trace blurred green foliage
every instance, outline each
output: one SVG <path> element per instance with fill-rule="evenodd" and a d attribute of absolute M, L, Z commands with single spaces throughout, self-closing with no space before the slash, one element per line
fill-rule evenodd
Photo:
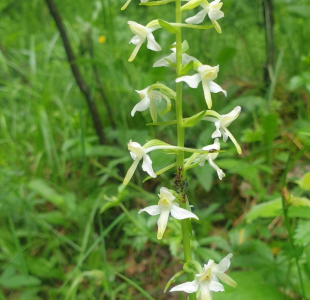
<path fill-rule="evenodd" d="M 181 299 L 162 292 L 166 283 L 172 275 L 181 269 L 182 252 L 180 223 L 172 219 L 162 241 L 157 241 L 155 232 L 156 218 L 136 214 L 138 209 L 156 202 L 160 186 L 173 186 L 173 171 L 142 185 L 145 174 L 138 172 L 125 191 L 120 185 L 131 162 L 126 146 L 129 139 L 142 143 L 153 138 L 159 138 L 172 144 L 176 141 L 174 124 L 164 129 L 143 125 L 152 121 L 148 112 L 131 117 L 129 113 L 139 98 L 135 92 L 159 80 L 174 88 L 174 73 L 165 68 L 152 68 L 152 63 L 171 52 L 167 47 L 175 41 L 166 31 L 155 31 L 156 38 L 163 47 L 163 51 L 158 53 L 148 51 L 143 46 L 134 64 L 126 62 L 133 48 L 128 42 L 132 35 L 127 25 L 128 19 L 144 24 L 157 17 L 170 21 L 174 18 L 173 4 L 162 7 L 140 7 L 133 1 L 125 12 L 120 11 L 123 1 L 110 0 L 96 1 L 56 1 L 80 67 L 96 101 L 109 145 L 99 145 L 86 104 L 72 76 L 58 31 L 43 0 L 2 0 L 0 4 L 0 205 L 1 209 L 0 222 L 0 299 L 146 299 L 141 288 L 157 299 Z M 274 0 L 274 32 L 276 65 L 270 72 L 271 80 L 267 87 L 263 79 L 263 67 L 266 59 L 264 21 L 261 1 L 225 0 L 223 9 L 226 17 L 220 20 L 223 31 L 221 36 L 212 30 L 192 32 L 185 29 L 183 34 L 190 46 L 189 53 L 208 65 L 221 64 L 218 81 L 228 92 L 228 97 L 214 96 L 214 109 L 225 114 L 239 104 L 243 112 L 230 129 L 242 144 L 243 154 L 240 158 L 230 143 L 222 144 L 226 151 L 216 160 L 228 176 L 220 183 L 209 165 L 189 172 L 189 197 L 200 220 L 200 224 L 193 223 L 193 246 L 195 258 L 205 264 L 209 258 L 219 261 L 227 251 L 234 253 L 231 276 L 239 283 L 235 291 L 227 287 L 227 293 L 214 295 L 214 299 L 301 299 L 301 287 L 294 259 L 297 255 L 306 292 L 306 299 L 310 299 L 310 222 L 310 163 L 310 102 L 309 1 Z M 296 250 L 291 247 L 284 222 L 281 198 L 281 178 L 292 146 L 292 153 L 287 180 L 289 215 Z M 210 144 L 213 127 L 202 122 L 186 131 L 186 147 L 202 147 Z M 186 118 L 206 108 L 201 89 L 194 90 L 185 86 L 184 109 Z M 117 126 L 113 129 L 93 73 L 93 65 L 97 68 Z M 159 169 L 173 162 L 174 157 L 154 152 L 152 158 L 155 168 Z M 159 122 L 174 119 L 173 110 L 160 118 Z"/>

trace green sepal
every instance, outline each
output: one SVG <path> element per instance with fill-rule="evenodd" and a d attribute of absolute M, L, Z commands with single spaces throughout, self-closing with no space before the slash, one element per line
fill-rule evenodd
<path fill-rule="evenodd" d="M 186 4 L 181 7 L 181 11 L 183 11 L 190 10 L 195 8 L 201 4 L 201 0 L 192 0 L 190 1 Z"/>
<path fill-rule="evenodd" d="M 161 126 L 172 125 L 177 124 L 177 121 L 175 120 L 171 120 L 173 121 L 160 122 L 154 123 L 149 123 L 145 125 L 147 126 Z"/>
<path fill-rule="evenodd" d="M 188 40 L 184 40 L 182 43 L 182 53 L 184 53 L 188 51 L 189 49 L 189 45 L 187 41 Z"/>
<path fill-rule="evenodd" d="M 186 65 L 184 66 L 186 67 L 183 67 L 178 75 L 178 77 L 180 77 L 188 74 L 190 70 L 191 72 L 192 68 L 193 70 L 195 65 L 194 62 L 195 61 L 191 61 Z"/>
<path fill-rule="evenodd" d="M 178 277 L 185 273 L 185 272 L 186 271 L 182 270 L 178 272 L 168 281 L 168 282 L 165 287 L 164 292 L 165 294 L 167 290 L 169 288 L 171 284 L 175 282 Z"/>
<path fill-rule="evenodd" d="M 150 86 L 148 91 L 150 91 L 154 89 L 158 89 L 162 92 L 168 97 L 174 99 L 176 99 L 176 92 L 171 89 L 165 85 L 161 83 L 156 83 Z"/>
<path fill-rule="evenodd" d="M 175 2 L 175 0 L 161 0 L 159 1 L 153 1 L 144 3 L 140 3 L 139 5 L 148 6 L 155 6 L 164 5 L 170 3 Z"/>
<path fill-rule="evenodd" d="M 173 34 L 177 33 L 179 30 L 178 28 L 173 25 L 172 24 L 160 19 L 158 19 L 158 22 L 161 27 L 169 32 Z"/>
<path fill-rule="evenodd" d="M 210 29 L 216 26 L 214 25 L 198 25 L 182 23 L 173 23 L 173 26 L 178 27 L 189 28 L 202 30 L 203 29 Z"/>
<path fill-rule="evenodd" d="M 182 127 L 192 127 L 194 126 L 203 119 L 204 115 L 205 116 L 206 111 L 207 110 L 203 111 L 189 118 L 186 118 L 183 122 Z"/>
<path fill-rule="evenodd" d="M 160 175 L 173 168 L 176 166 L 176 163 L 172 163 L 174 164 L 171 164 L 161 169 L 154 173 L 158 176 L 159 175 Z M 147 177 L 143 180 L 143 183 L 153 178 L 154 177 L 149 176 Z"/>
<path fill-rule="evenodd" d="M 147 142 L 147 143 L 143 145 L 143 148 L 146 148 L 144 149 L 157 146 L 171 146 L 171 145 L 160 140 L 156 139 L 152 140 L 151 140 Z"/>
<path fill-rule="evenodd" d="M 203 271 L 200 264 L 198 264 L 200 263 L 194 260 L 191 260 L 187 262 L 183 265 L 183 270 L 188 273 L 198 274 L 203 272 Z"/>

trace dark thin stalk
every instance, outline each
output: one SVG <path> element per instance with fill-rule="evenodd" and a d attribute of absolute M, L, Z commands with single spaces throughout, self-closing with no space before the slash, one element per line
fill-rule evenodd
<path fill-rule="evenodd" d="M 80 90 L 84 96 L 88 106 L 100 144 L 106 144 L 106 140 L 103 131 L 103 129 L 98 110 L 94 101 L 91 96 L 90 90 L 85 81 L 76 62 L 76 59 L 74 54 L 69 40 L 64 26 L 62 20 L 55 3 L 53 0 L 45 0 L 46 3 L 59 31 L 65 50 L 67 57 L 67 59 L 70 65 L 72 73 L 78 86 L 79 86 Z"/>
<path fill-rule="evenodd" d="M 293 235 L 289 220 L 288 213 L 288 209 L 287 202 L 288 194 L 286 186 L 286 180 L 291 158 L 292 150 L 292 146 L 291 144 L 289 155 L 286 164 L 282 179 L 282 203 L 283 213 L 285 221 L 285 225 L 287 229 L 289 237 L 289 241 L 293 251 L 296 265 L 298 271 L 298 275 L 302 292 L 303 298 L 306 299 L 305 296 L 305 292 L 302 278 L 301 269 L 299 264 L 298 257 L 294 243 Z"/>
<path fill-rule="evenodd" d="M 266 51 L 266 60 L 264 68 L 263 76 L 265 85 L 267 87 L 271 78 L 271 76 L 270 71 L 273 70 L 274 64 L 274 32 L 273 30 L 274 26 L 274 22 L 273 5 L 272 0 L 263 0 L 263 11 L 265 23 L 265 29 Z"/>
<path fill-rule="evenodd" d="M 111 107 L 109 103 L 102 84 L 97 67 L 96 66 L 93 62 L 92 64 L 92 68 L 93 72 L 97 85 L 100 95 L 107 110 L 107 116 L 113 129 L 116 129 L 116 125 L 113 118 L 113 115 Z M 91 31 L 89 31 L 87 35 L 88 35 L 88 40 L 90 56 L 94 63 L 94 54 L 93 41 L 91 33 Z"/>

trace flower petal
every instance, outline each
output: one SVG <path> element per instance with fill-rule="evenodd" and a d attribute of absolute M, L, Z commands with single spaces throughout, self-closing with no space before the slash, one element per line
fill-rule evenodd
<path fill-rule="evenodd" d="M 210 83 L 208 80 L 202 79 L 202 83 L 204 94 L 205 100 L 209 109 L 211 109 L 212 105 L 212 101 L 210 89 L 209 87 Z"/>
<path fill-rule="evenodd" d="M 193 213 L 185 209 L 179 207 L 174 204 L 172 204 L 171 207 L 171 213 L 172 217 L 173 217 L 179 220 L 190 218 L 194 218 L 198 220 L 200 219 Z"/>
<path fill-rule="evenodd" d="M 200 294 L 200 298 L 198 299 L 203 300 L 212 300 L 211 293 L 210 291 L 208 282 L 204 282 L 200 283 L 200 289 L 201 287 Z"/>
<path fill-rule="evenodd" d="M 190 76 L 183 76 L 176 79 L 176 82 L 181 82 L 181 81 L 185 82 L 192 88 L 197 88 L 201 80 L 200 76 L 198 73 Z"/>
<path fill-rule="evenodd" d="M 139 162 L 142 159 L 136 159 L 128 170 L 123 182 L 124 186 L 125 184 L 126 186 L 131 179 L 137 167 Z"/>
<path fill-rule="evenodd" d="M 217 171 L 218 176 L 221 181 L 225 175 L 225 174 L 213 161 L 211 157 L 209 157 L 208 161 L 210 166 Z"/>
<path fill-rule="evenodd" d="M 237 284 L 231 277 L 224 273 L 217 273 L 216 276 L 223 282 L 230 286 L 235 287 L 237 286 Z"/>
<path fill-rule="evenodd" d="M 191 24 L 198 24 L 202 23 L 204 19 L 207 14 L 208 13 L 204 10 L 203 10 L 199 12 L 194 16 L 186 19 L 185 22 Z"/>
<path fill-rule="evenodd" d="M 183 291 L 187 293 L 193 293 L 198 291 L 199 287 L 199 285 L 198 280 L 195 279 L 194 281 L 190 282 L 186 282 L 182 284 L 176 286 L 171 289 L 170 292 L 181 291 Z"/>
<path fill-rule="evenodd" d="M 147 94 L 146 94 L 144 98 L 138 103 L 136 104 L 131 112 L 131 116 L 133 117 L 135 115 L 136 111 L 140 111 L 140 112 L 144 111 L 149 108 L 150 104 L 150 99 Z"/>
<path fill-rule="evenodd" d="M 151 215 L 153 216 L 158 215 L 161 213 L 161 207 L 160 209 L 159 205 L 154 205 L 150 206 L 140 210 L 138 213 L 139 214 L 145 211 L 146 212 Z"/>
<path fill-rule="evenodd" d="M 142 167 L 143 171 L 147 172 L 151 177 L 155 178 L 157 177 L 153 170 L 152 165 L 152 161 L 149 156 L 150 155 L 144 154 L 143 157 L 143 162 Z"/>
<path fill-rule="evenodd" d="M 209 84 L 210 91 L 213 93 L 216 93 L 223 92 L 225 96 L 227 96 L 227 92 L 220 87 L 219 85 L 212 81 L 210 81 Z"/>
<path fill-rule="evenodd" d="M 224 132 L 225 132 L 228 137 L 229 135 L 229 137 L 234 144 L 237 150 L 238 154 L 241 154 L 242 152 L 242 150 L 240 146 L 237 141 L 231 133 L 226 127 L 224 130 Z"/>
<path fill-rule="evenodd" d="M 157 223 L 158 225 L 158 230 L 157 237 L 158 239 L 162 239 L 164 233 L 167 226 L 170 211 L 169 208 L 162 208 L 161 211 L 161 213 Z"/>
<path fill-rule="evenodd" d="M 169 202 L 172 202 L 175 198 L 175 196 L 169 191 L 170 190 L 164 187 L 161 187 L 160 190 L 160 196 L 159 194 L 160 198 L 161 198 L 169 200 Z"/>
<path fill-rule="evenodd" d="M 162 49 L 160 45 L 155 41 L 154 35 L 150 32 L 149 32 L 147 36 L 147 40 L 148 40 L 147 44 L 147 48 L 153 51 L 161 51 Z"/>
<path fill-rule="evenodd" d="M 231 252 L 230 254 L 229 254 L 221 260 L 221 262 L 217 265 L 215 270 L 220 273 L 223 273 L 227 271 L 230 265 L 230 260 L 233 255 Z"/>
<path fill-rule="evenodd" d="M 218 9 L 212 9 L 208 14 L 208 15 L 211 21 L 212 20 L 217 20 L 224 17 L 224 13 Z"/>
<path fill-rule="evenodd" d="M 217 292 L 223 292 L 224 290 L 224 288 L 222 284 L 218 282 L 214 281 L 211 281 L 208 286 L 210 291 Z"/>
<path fill-rule="evenodd" d="M 221 137 L 222 133 L 221 135 L 220 126 L 221 125 L 220 121 L 216 121 L 215 123 L 216 129 L 212 134 L 211 138 L 212 137 L 213 138 L 217 138 Z"/>
<path fill-rule="evenodd" d="M 137 35 L 136 35 L 132 37 L 129 43 L 130 44 L 131 43 L 135 45 L 139 45 L 137 44 L 141 41 L 141 37 Z"/>

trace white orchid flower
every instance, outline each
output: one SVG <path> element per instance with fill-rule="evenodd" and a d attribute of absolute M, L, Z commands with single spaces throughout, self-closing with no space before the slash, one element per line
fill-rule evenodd
<path fill-rule="evenodd" d="M 147 110 L 149 107 L 151 115 L 151 116 L 154 123 L 157 122 L 157 111 L 154 102 L 157 101 L 161 101 L 162 99 L 166 100 L 167 104 L 167 109 L 163 113 L 170 109 L 171 103 L 170 99 L 163 93 L 160 91 L 156 91 L 152 89 L 149 91 L 150 86 L 142 90 L 136 90 L 136 91 L 139 95 L 141 101 L 135 105 L 131 112 L 131 116 L 133 117 L 137 111 L 141 112 Z"/>
<path fill-rule="evenodd" d="M 152 162 L 148 154 L 147 153 L 147 149 L 143 148 L 139 143 L 135 142 L 130 141 L 128 144 L 128 150 L 130 150 L 130 154 L 132 158 L 134 161 L 132 165 L 129 169 L 125 177 L 123 184 L 126 186 L 132 177 L 141 159 L 143 160 L 142 169 L 146 172 L 152 177 L 155 178 L 157 177 L 153 170 L 152 166 Z"/>
<path fill-rule="evenodd" d="M 202 82 L 203 89 L 206 102 L 209 109 L 211 109 L 212 105 L 211 92 L 214 93 L 223 92 L 225 96 L 227 96 L 227 92 L 221 88 L 218 84 L 216 84 L 213 80 L 217 78 L 218 73 L 219 69 L 219 66 L 212 67 L 208 65 L 202 65 L 197 68 L 198 73 L 177 78 L 175 82 L 179 82 L 183 81 L 187 83 L 191 88 L 197 88 L 200 82 Z"/>
<path fill-rule="evenodd" d="M 135 35 L 130 41 L 129 43 L 136 45 L 136 46 L 129 59 L 127 61 L 132 62 L 135 58 L 139 50 L 143 43 L 147 40 L 147 48 L 153 51 L 160 51 L 161 49 L 160 45 L 156 42 L 154 36 L 152 32 L 161 27 L 157 24 L 149 27 L 145 26 L 144 26 L 133 21 L 129 21 L 127 22 L 131 30 Z"/>
<path fill-rule="evenodd" d="M 212 300 L 211 292 L 223 292 L 224 288 L 222 284 L 218 282 L 220 278 L 220 280 L 227 284 L 231 286 L 236 287 L 236 282 L 232 278 L 225 274 L 230 265 L 230 259 L 232 256 L 232 254 L 228 254 L 219 264 L 215 264 L 213 260 L 209 260 L 208 264 L 205 264 L 202 273 L 196 275 L 195 280 L 191 282 L 187 282 L 176 286 L 170 290 L 170 292 L 181 291 L 188 293 L 192 293 L 196 292 L 200 290 L 200 294 L 198 300 Z"/>
<path fill-rule="evenodd" d="M 221 181 L 225 175 L 225 174 L 222 169 L 219 168 L 214 162 L 214 160 L 218 157 L 219 153 L 215 153 L 209 152 L 211 153 L 201 155 L 194 161 L 196 162 L 200 161 L 199 166 L 204 166 L 206 160 L 207 162 L 208 160 L 209 165 L 216 171 L 219 178 Z M 214 141 L 214 144 L 201 148 L 204 150 L 213 151 L 215 150 L 218 151 L 220 150 L 220 145 L 219 140 L 217 137 Z"/>
<path fill-rule="evenodd" d="M 200 6 L 204 9 L 198 13 L 194 16 L 186 19 L 185 22 L 192 24 L 199 24 L 203 22 L 203 21 L 207 14 L 214 25 L 217 32 L 220 33 L 222 32 L 221 29 L 220 25 L 218 24 L 217 20 L 224 17 L 224 13 L 220 10 L 223 4 L 220 0 L 215 0 L 209 4 L 201 3 Z"/>
<path fill-rule="evenodd" d="M 231 133 L 227 128 L 234 120 L 236 120 L 239 115 L 241 111 L 241 107 L 237 105 L 231 112 L 227 114 L 221 115 L 214 111 L 208 111 L 206 117 L 204 117 L 204 121 L 205 120 L 211 121 L 215 123 L 216 130 L 212 133 L 212 138 L 219 138 L 223 135 L 223 141 L 226 142 L 228 138 L 229 137 L 234 144 L 237 150 L 238 154 L 242 153 L 241 147 L 240 146 L 234 137 Z"/>
<path fill-rule="evenodd" d="M 197 216 L 191 212 L 185 209 L 179 207 L 178 203 L 174 203 L 175 198 L 171 192 L 167 188 L 161 187 L 159 195 L 160 199 L 157 205 L 150 206 L 140 210 L 138 213 L 146 212 L 153 216 L 160 215 L 157 223 L 158 225 L 158 229 L 157 238 L 161 240 L 166 229 L 169 217 L 169 215 L 179 220 L 190 218 L 194 218 L 198 220 Z"/>
<path fill-rule="evenodd" d="M 173 48 L 171 49 L 173 53 L 159 60 L 153 64 L 153 67 L 168 67 L 171 65 L 167 62 L 169 61 L 174 64 L 176 64 L 176 48 Z M 183 53 L 182 56 L 182 64 L 185 65 L 186 65 L 191 61 L 199 62 L 196 58 L 185 53 Z"/>

